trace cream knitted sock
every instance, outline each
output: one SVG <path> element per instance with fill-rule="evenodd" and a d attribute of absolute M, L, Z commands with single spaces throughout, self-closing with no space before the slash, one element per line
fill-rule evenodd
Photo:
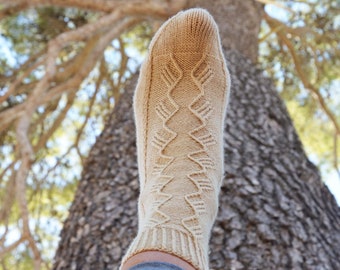
<path fill-rule="evenodd" d="M 138 160 L 140 176 L 139 221 L 138 234 L 129 249 L 123 261 L 138 253 L 145 251 L 161 251 L 178 256 L 198 269 L 208 269 L 208 245 L 211 229 L 216 216 L 218 205 L 218 197 L 223 171 L 223 124 L 228 97 L 230 80 L 221 49 L 217 26 L 209 13 L 201 9 L 192 9 L 178 14 L 166 22 L 157 33 L 151 43 L 148 56 L 143 64 L 134 100 L 135 118 L 137 130 L 137 138 Z"/>

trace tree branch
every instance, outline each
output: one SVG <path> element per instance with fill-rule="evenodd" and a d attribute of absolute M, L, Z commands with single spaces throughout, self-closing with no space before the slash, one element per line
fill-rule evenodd
<path fill-rule="evenodd" d="M 87 40 L 93 36 L 108 29 L 117 22 L 124 19 L 128 15 L 132 15 L 136 17 L 132 20 L 140 20 L 152 15 L 155 16 L 162 14 L 164 15 L 164 5 L 150 3 L 142 5 L 134 5 L 129 2 L 129 4 L 125 4 L 120 8 L 115 9 L 112 13 L 102 17 L 98 20 L 92 23 L 87 24 L 72 31 L 69 31 L 61 34 L 48 43 L 48 50 L 44 60 L 46 73 L 43 79 L 39 81 L 32 94 L 35 92 L 33 99 L 34 103 L 38 104 L 45 103 L 41 101 L 42 97 L 42 93 L 48 89 L 49 83 L 53 81 L 53 77 L 56 76 L 56 65 L 55 61 L 57 58 L 60 50 L 72 42 L 76 42 L 84 40 Z M 25 105 L 20 104 L 1 113 L 0 114 L 0 121 L 1 125 L 0 130 L 10 122 L 20 117 L 24 117 L 27 118 L 27 116 L 22 116 L 22 110 L 27 108 L 29 101 L 27 100 Z M 120 30 L 113 34 L 112 38 L 117 36 L 119 32 L 123 32 L 122 24 L 115 27 Z M 128 26 L 123 23 L 124 28 Z"/>
<path fill-rule="evenodd" d="M 9 178 L 4 189 L 5 191 L 4 198 L 2 198 L 2 205 L 0 209 L 0 221 L 5 223 L 6 224 L 7 224 L 9 215 L 10 215 L 13 204 L 15 200 L 15 174 L 13 171 L 14 166 L 15 162 L 12 162 L 8 168 L 12 169 L 12 173 Z"/>
<path fill-rule="evenodd" d="M 127 0 L 123 2 L 114 0 L 109 1 L 107 0 L 42 0 L 35 0 L 27 1 L 23 0 L 17 1 L 10 1 L 6 0 L 0 2 L 6 6 L 0 11 L 0 19 L 6 16 L 12 15 L 25 9 L 34 7 L 43 6 L 75 7 L 81 9 L 96 11 L 102 12 L 109 13 L 116 9 L 123 8 L 127 5 L 138 7 L 140 9 L 142 6 L 146 10 L 154 10 L 158 16 L 165 17 L 170 16 L 178 11 L 183 8 L 186 4 L 187 0 L 180 0 L 158 1 L 149 2 L 138 0 Z"/>
<path fill-rule="evenodd" d="M 34 153 L 36 153 L 39 149 L 43 148 L 43 147 L 50 138 L 61 124 L 65 118 L 67 114 L 68 110 L 69 111 L 73 104 L 77 93 L 71 92 L 68 96 L 67 102 L 65 106 L 61 111 L 56 119 L 48 130 L 48 131 L 43 134 L 43 135 L 39 140 L 37 144 L 33 147 Z"/>
<path fill-rule="evenodd" d="M 289 39 L 286 36 L 284 32 L 280 30 L 276 32 L 278 37 L 285 45 L 288 49 L 291 55 L 298 75 L 301 81 L 305 88 L 310 91 L 312 95 L 318 102 L 321 108 L 328 117 L 332 123 L 335 129 L 337 136 L 340 136 L 340 127 L 337 121 L 335 116 L 329 108 L 320 92 L 310 83 L 304 72 L 300 62 L 293 45 Z M 265 13 L 264 17 L 266 21 L 271 28 L 277 28 L 279 24 L 283 24 L 277 20 L 276 20 Z"/>
<path fill-rule="evenodd" d="M 20 83 L 28 76 L 39 66 L 43 64 L 43 62 L 39 57 L 43 54 L 43 50 L 41 52 L 31 57 L 20 67 L 19 71 L 23 71 L 24 69 L 24 72 L 18 76 L 19 75 L 15 74 L 14 75 L 16 79 L 15 80 L 10 86 L 6 93 L 2 96 L 0 96 L 0 103 L 4 102 L 6 99 L 16 91 Z"/>
<path fill-rule="evenodd" d="M 7 246 L 0 250 L 0 259 L 1 259 L 7 254 L 16 248 L 22 243 L 26 240 L 26 238 L 22 236 L 20 238 L 11 244 Z"/>

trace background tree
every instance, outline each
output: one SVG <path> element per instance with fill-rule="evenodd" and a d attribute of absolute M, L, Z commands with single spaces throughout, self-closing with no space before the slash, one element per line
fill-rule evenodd
<path fill-rule="evenodd" d="M 255 62 L 259 55 L 260 63 L 276 81 L 276 86 L 293 114 L 299 132 L 308 144 L 307 150 L 326 168 L 337 167 L 337 140 L 339 136 L 339 100 L 335 91 L 339 82 L 336 71 L 339 60 L 339 8 L 334 1 L 301 1 L 269 2 L 284 11 L 283 22 L 263 12 L 261 4 L 252 1 L 134 1 L 78 1 L 1 1 L 1 38 L 2 48 L 0 85 L 1 199 L 2 203 L 0 213 L 1 227 L 0 244 L 1 268 L 6 269 L 50 269 L 56 237 L 56 224 L 65 218 L 85 157 L 106 119 L 110 119 L 89 158 L 65 227 L 55 265 L 57 269 L 104 268 L 116 265 L 135 228 L 135 200 L 138 188 L 134 152 L 130 98 L 133 83 L 124 85 L 136 70 L 150 38 L 162 21 L 182 8 L 198 5 L 205 6 L 213 13 L 219 23 L 224 46 L 236 50 Z M 250 267 L 256 269 L 266 261 L 282 268 L 300 268 L 302 264 L 336 270 L 339 246 L 339 211 L 333 199 L 321 183 L 316 170 L 306 158 L 284 109 L 269 84 L 254 67 L 236 52 L 229 52 L 227 56 L 233 71 L 234 94 L 227 125 L 226 146 L 226 179 L 222 197 L 220 218 L 215 228 L 213 265 L 216 269 Z M 107 117 L 124 89 L 126 93 L 112 115 Z M 258 38 L 262 19 L 262 29 L 258 51 Z"/>

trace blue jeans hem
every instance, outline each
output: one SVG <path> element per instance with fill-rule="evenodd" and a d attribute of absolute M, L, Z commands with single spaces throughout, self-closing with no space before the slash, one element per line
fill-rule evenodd
<path fill-rule="evenodd" d="M 183 269 L 173 264 L 162 262 L 154 261 L 156 262 L 149 262 L 141 263 L 130 268 L 129 270 L 183 270 Z"/>

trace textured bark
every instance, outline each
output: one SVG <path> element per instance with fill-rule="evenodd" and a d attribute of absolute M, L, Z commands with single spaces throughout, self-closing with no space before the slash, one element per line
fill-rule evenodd
<path fill-rule="evenodd" d="M 232 79 L 232 89 L 225 131 L 225 176 L 220 198 L 220 211 L 212 233 L 211 248 L 211 269 L 340 269 L 340 210 L 331 194 L 322 182 L 317 169 L 307 158 L 284 105 L 271 84 L 253 64 L 238 52 L 229 50 L 226 54 Z M 90 154 L 70 210 L 70 214 L 64 225 L 58 250 L 55 259 L 54 269 L 117 269 L 124 252 L 136 233 L 137 224 L 138 175 L 136 158 L 135 137 L 132 108 L 132 95 L 136 81 L 135 77 L 129 85 Z M 228 5 L 214 6 L 219 1 L 205 1 L 211 3 L 210 10 L 219 23 L 224 46 L 228 48 L 236 48 L 249 58 L 255 60 L 257 47 L 255 30 L 259 27 L 259 6 L 253 1 L 224 1 L 238 13 L 244 2 L 250 3 L 248 7 L 244 7 L 251 23 L 242 14 L 233 28 L 236 13 L 231 17 L 221 15 L 228 10 Z M 244 29 L 243 38 L 237 37 L 238 29 Z M 204 6 L 204 1 L 194 1 L 196 5 Z M 251 10 L 257 10 L 257 15 L 251 14 Z M 236 25 L 244 23 L 249 26 Z M 227 38 L 234 37 L 234 41 Z"/>
<path fill-rule="evenodd" d="M 207 9 L 211 12 L 219 27 L 221 35 L 221 40 L 223 47 L 233 50 L 236 50 L 253 61 L 256 62 L 258 54 L 258 36 L 262 17 L 263 5 L 256 1 L 252 0 L 215 0 L 211 1 L 203 0 L 188 0 L 188 7 L 199 7 Z"/>
<path fill-rule="evenodd" d="M 340 269 L 340 212 L 333 197 L 322 182 L 315 166 L 308 161 L 285 108 L 272 86 L 251 63 L 236 52 L 229 52 L 226 56 L 228 60 L 232 81 L 232 89 L 225 133 L 225 177 L 220 198 L 220 209 L 217 221 L 213 230 L 211 245 L 211 268 L 219 269 Z M 126 91 L 92 150 L 86 166 L 62 233 L 54 269 L 117 269 L 120 259 L 136 232 L 137 226 L 137 208 L 138 186 L 134 127 L 131 100 L 136 79 L 134 79 Z"/>

